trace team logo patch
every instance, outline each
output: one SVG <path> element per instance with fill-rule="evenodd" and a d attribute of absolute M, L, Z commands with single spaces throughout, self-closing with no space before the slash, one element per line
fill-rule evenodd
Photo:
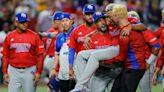
<path fill-rule="evenodd" d="M 64 15 L 60 16 L 63 18 L 64 18 Z"/>
<path fill-rule="evenodd" d="M 103 13 L 100 12 L 96 12 L 96 15 L 99 16 Z"/>
<path fill-rule="evenodd" d="M 25 13 L 21 13 L 21 17 L 26 18 L 27 17 Z"/>
<path fill-rule="evenodd" d="M 30 48 L 31 48 L 31 44 L 27 43 L 11 43 L 10 48 L 10 49 L 14 48 L 16 50 L 14 51 L 18 53 L 23 52 L 29 52 Z"/>
<path fill-rule="evenodd" d="M 44 48 L 44 46 L 42 45 L 40 46 L 38 47 L 40 48 Z"/>
<path fill-rule="evenodd" d="M 98 41 L 95 41 L 94 44 L 98 44 Z"/>
<path fill-rule="evenodd" d="M 87 8 L 91 10 L 93 9 L 93 6 L 92 5 L 88 5 L 88 7 Z"/>
<path fill-rule="evenodd" d="M 82 32 L 77 33 L 80 35 L 82 35 Z"/>
<path fill-rule="evenodd" d="M 30 74 L 35 75 L 35 72 L 33 71 L 30 72 L 32 73 Z"/>
<path fill-rule="evenodd" d="M 9 41 L 14 41 L 14 38 L 13 38 Z"/>

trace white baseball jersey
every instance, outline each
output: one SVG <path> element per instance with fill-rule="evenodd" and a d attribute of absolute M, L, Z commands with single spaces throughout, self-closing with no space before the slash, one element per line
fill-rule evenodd
<path fill-rule="evenodd" d="M 69 67 L 68 56 L 69 46 L 68 48 L 67 43 L 64 43 L 61 48 L 59 57 L 59 61 L 60 67 L 58 77 L 60 80 L 69 80 Z"/>

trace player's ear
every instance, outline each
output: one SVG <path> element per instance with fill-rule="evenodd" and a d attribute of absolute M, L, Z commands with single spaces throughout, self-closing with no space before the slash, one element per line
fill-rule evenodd
<path fill-rule="evenodd" d="M 14 22 L 15 26 L 17 26 L 18 25 L 18 21 L 16 19 Z"/>
<path fill-rule="evenodd" d="M 71 24 L 74 24 L 74 20 L 71 19 L 70 23 L 71 21 Z"/>

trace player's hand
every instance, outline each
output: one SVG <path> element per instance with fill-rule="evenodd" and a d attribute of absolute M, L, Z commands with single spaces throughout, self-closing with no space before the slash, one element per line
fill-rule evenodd
<path fill-rule="evenodd" d="M 73 67 L 70 67 L 69 70 L 69 76 L 70 80 L 73 80 L 74 78 L 74 72 Z"/>
<path fill-rule="evenodd" d="M 41 78 L 41 74 L 37 73 L 36 73 L 34 77 L 34 81 L 35 83 L 39 82 L 40 78 Z"/>
<path fill-rule="evenodd" d="M 47 33 L 45 32 L 39 32 L 39 35 L 43 36 L 47 36 Z"/>
<path fill-rule="evenodd" d="M 146 69 L 149 69 L 150 68 L 150 64 L 146 64 Z"/>
<path fill-rule="evenodd" d="M 155 85 L 157 84 L 157 74 L 155 72 L 152 79 L 152 84 Z"/>
<path fill-rule="evenodd" d="M 84 39 L 84 45 L 85 49 L 91 49 L 91 47 L 89 43 L 90 41 L 91 43 L 91 38 L 86 36 Z"/>
<path fill-rule="evenodd" d="M 8 74 L 4 74 L 3 76 L 4 80 L 4 84 L 6 84 L 7 85 L 9 81 L 9 75 Z"/>
<path fill-rule="evenodd" d="M 162 68 L 161 75 L 164 79 L 164 70 Z"/>
<path fill-rule="evenodd" d="M 128 36 L 129 35 L 132 28 L 131 26 L 126 26 L 128 27 L 125 27 L 121 33 L 121 37 Z"/>
<path fill-rule="evenodd" d="M 56 69 L 54 68 L 52 68 L 50 72 L 50 77 L 58 75 L 57 74 Z"/>

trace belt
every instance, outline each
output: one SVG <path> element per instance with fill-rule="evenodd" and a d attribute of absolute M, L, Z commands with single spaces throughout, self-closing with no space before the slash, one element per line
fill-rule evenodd
<path fill-rule="evenodd" d="M 49 55 L 48 56 L 48 57 L 53 58 L 55 56 L 51 55 L 53 56 Z"/>
<path fill-rule="evenodd" d="M 18 69 L 25 69 L 29 67 L 16 67 L 12 65 L 11 66 Z"/>

